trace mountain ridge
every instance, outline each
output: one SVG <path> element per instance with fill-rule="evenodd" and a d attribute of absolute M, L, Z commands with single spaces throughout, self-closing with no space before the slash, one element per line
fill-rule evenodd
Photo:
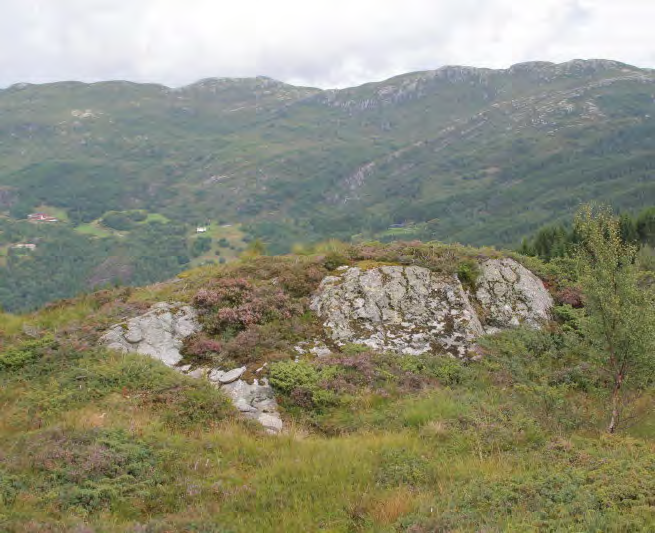
<path fill-rule="evenodd" d="M 208 78 L 180 88 L 124 82 L 62 83 L 23 87 L 0 92 L 0 185 L 2 210 L 18 237 L 0 237 L 0 264 L 4 247 L 26 242 L 31 234 L 17 223 L 41 206 L 62 211 L 72 238 L 90 230 L 93 243 L 112 250 L 95 265 L 133 262 L 101 220 L 139 210 L 150 220 L 173 221 L 176 238 L 185 237 L 189 250 L 197 238 L 197 225 L 236 226 L 244 239 L 263 239 L 272 253 L 285 253 L 296 245 L 336 238 L 347 241 L 414 239 L 512 247 L 543 225 L 565 221 L 581 202 L 599 201 L 613 204 L 620 211 L 635 211 L 655 204 L 655 72 L 608 60 L 575 60 L 563 63 L 529 62 L 498 70 L 451 66 L 340 90 L 298 87 L 268 78 Z M 217 261 L 216 251 L 232 258 L 236 250 L 217 246 L 218 234 L 199 261 Z M 179 253 L 183 265 L 189 254 Z M 241 250 L 241 240 L 230 244 Z"/>
<path fill-rule="evenodd" d="M 76 80 L 62 80 L 38 83 L 30 82 L 16 82 L 0 89 L 0 92 L 11 89 L 20 90 L 30 87 L 38 87 L 61 84 L 71 84 L 91 86 L 111 83 L 150 86 L 166 89 L 181 90 L 193 87 L 206 82 L 236 82 L 269 81 L 298 88 L 312 89 L 323 92 L 341 91 L 359 88 L 367 85 L 384 83 L 395 79 L 413 75 L 417 75 L 451 71 L 490 73 L 515 73 L 523 71 L 550 69 L 554 68 L 565 72 L 575 69 L 582 69 L 591 70 L 615 68 L 626 68 L 630 70 L 651 71 L 655 69 L 647 67 L 641 67 L 620 61 L 597 58 L 590 59 L 574 59 L 560 63 L 548 61 L 525 61 L 513 64 L 506 68 L 477 67 L 461 64 L 450 64 L 432 69 L 413 71 L 399 74 L 383 79 L 369 81 L 356 85 L 339 88 L 321 88 L 308 85 L 296 85 L 267 75 L 245 76 L 210 76 L 182 85 L 169 85 L 157 82 L 141 82 L 125 79 L 109 79 L 87 82 Z"/>

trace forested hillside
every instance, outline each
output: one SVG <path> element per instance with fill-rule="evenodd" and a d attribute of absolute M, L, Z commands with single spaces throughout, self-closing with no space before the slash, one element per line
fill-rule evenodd
<path fill-rule="evenodd" d="M 126 254 L 141 257 L 118 277 L 129 284 L 162 279 L 187 263 L 183 257 L 201 251 L 198 261 L 230 260 L 249 239 L 262 238 L 272 253 L 288 252 L 294 244 L 315 242 L 330 237 L 351 240 L 437 239 L 452 242 L 514 246 L 545 224 L 565 221 L 582 201 L 599 199 L 624 212 L 634 212 L 655 203 L 655 72 L 615 62 L 578 60 L 562 64 L 528 63 L 501 70 L 454 67 L 408 74 L 355 88 L 329 91 L 292 86 L 267 78 L 209 79 L 181 88 L 127 82 L 22 84 L 0 91 L 0 209 L 7 217 L 2 223 L 11 226 L 40 208 L 62 212 L 62 229 L 43 237 L 63 252 L 58 260 L 43 246 L 17 269 L 7 256 L 10 245 L 25 244 L 31 230 L 9 239 L 7 229 L 0 229 L 1 306 L 27 309 L 56 297 L 72 295 L 94 285 L 92 272 L 106 261 L 117 265 Z M 135 210 L 151 218 L 119 237 L 111 224 Z M 213 231 L 208 244 L 196 244 L 195 227 L 203 225 L 238 228 L 238 233 Z M 158 259 L 166 246 L 145 231 L 144 225 L 157 236 L 170 231 L 174 243 L 184 232 L 184 243 L 172 244 L 163 267 Z M 51 279 L 36 297 L 21 288 L 48 271 Z M 58 271 L 61 262 L 75 263 L 79 277 L 60 284 L 69 265 Z M 150 225 L 163 220 L 173 224 L 165 229 Z M 35 268 L 41 256 L 48 266 Z"/>

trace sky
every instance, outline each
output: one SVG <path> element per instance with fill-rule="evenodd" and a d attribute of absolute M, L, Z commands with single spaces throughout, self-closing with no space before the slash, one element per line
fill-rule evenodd
<path fill-rule="evenodd" d="M 147 0 L 0 0 L 0 88 L 19 82 L 39 83 L 68 80 L 94 81 L 120 79 L 180 86 L 208 77 L 245 77 L 263 75 L 299 85 L 335 88 L 382 80 L 397 74 L 455 64 L 503 69 L 521 61 L 543 60 L 561 62 L 577 58 L 614 59 L 642 67 L 655 68 L 655 0 Z"/>

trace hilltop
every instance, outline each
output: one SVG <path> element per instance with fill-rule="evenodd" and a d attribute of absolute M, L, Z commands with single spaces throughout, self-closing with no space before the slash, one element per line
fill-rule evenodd
<path fill-rule="evenodd" d="M 211 78 L 180 88 L 126 82 L 17 84 L 0 92 L 0 208 L 9 218 L 0 221 L 6 228 L 0 236 L 0 269 L 6 247 L 35 236 L 16 222 L 39 208 L 63 211 L 62 234 L 42 236 L 66 257 L 32 254 L 40 266 L 27 275 L 22 268 L 1 272 L 11 287 L 22 286 L 23 305 L 10 287 L 0 299 L 9 310 L 31 309 L 46 301 L 109 283 L 148 283 L 167 278 L 194 263 L 232 259 L 251 239 L 262 238 L 274 254 L 289 251 L 293 245 L 333 238 L 361 240 L 430 239 L 479 245 L 516 245 L 543 224 L 566 220 L 579 203 L 597 198 L 627 212 L 651 205 L 654 199 L 655 71 L 608 60 L 576 60 L 560 64 L 533 62 L 497 70 L 450 66 L 341 90 L 296 87 L 265 77 L 237 79 Z M 119 236 L 103 223 L 107 216 L 137 211 L 145 213 L 149 222 L 172 222 L 168 229 L 153 223 Z M 57 280 L 70 265 L 72 255 L 78 268 L 77 285 L 59 283 L 38 293 L 29 281 L 46 273 Z M 214 233 L 210 245 L 199 243 L 192 255 L 196 224 L 236 227 L 236 234 Z"/>
<path fill-rule="evenodd" d="M 591 347 L 581 325 L 585 315 L 573 262 L 566 256 L 549 262 L 499 251 L 436 243 L 369 243 L 355 246 L 332 242 L 279 257 L 248 256 L 230 264 L 200 267 L 167 282 L 143 288 L 116 288 L 57 303 L 29 316 L 0 315 L 0 345 L 0 528 L 7 532 L 77 530 L 95 532 L 148 531 L 358 531 L 393 532 L 545 530 L 649 531 L 655 522 L 653 383 L 630 388 L 636 399 L 626 403 L 625 421 L 619 434 L 607 435 L 608 377 L 589 355 Z M 282 427 L 268 417 L 278 410 L 283 430 L 275 436 L 266 431 Z"/>

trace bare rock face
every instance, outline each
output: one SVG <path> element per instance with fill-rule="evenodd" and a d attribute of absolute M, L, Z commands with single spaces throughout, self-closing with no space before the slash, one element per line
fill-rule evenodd
<path fill-rule="evenodd" d="M 312 300 L 311 307 L 322 319 L 327 336 L 338 345 L 353 343 L 366 345 L 377 351 L 392 351 L 402 354 L 417 355 L 429 352 L 449 354 L 460 358 L 472 355 L 476 339 L 481 335 L 524 324 L 537 328 L 548 319 L 553 302 L 542 282 L 536 276 L 512 259 L 496 259 L 483 262 L 474 294 L 469 295 L 455 276 L 445 276 L 420 267 L 386 266 L 365 270 L 356 267 L 342 269 L 337 276 L 326 277 Z"/>
<path fill-rule="evenodd" d="M 168 366 L 173 367 L 179 363 L 182 358 L 180 351 L 184 338 L 200 330 L 196 312 L 192 307 L 179 304 L 172 304 L 161 302 L 153 306 L 146 314 L 129 320 L 125 323 L 114 326 L 101 338 L 101 342 L 109 348 L 125 352 L 135 352 L 150 356 L 163 362 Z"/>
<path fill-rule="evenodd" d="M 514 260 L 507 258 L 488 260 L 481 264 L 481 275 L 476 282 L 476 298 L 484 312 L 485 331 L 490 334 L 503 329 L 516 327 L 522 324 L 538 329 L 543 323 L 549 319 L 550 311 L 554 303 L 552 298 L 541 280 L 531 272 Z"/>
<path fill-rule="evenodd" d="M 420 267 L 385 266 L 368 270 L 349 268 L 339 276 L 325 277 L 310 306 L 325 321 L 324 326 L 330 338 L 338 344 L 352 343 L 363 344 L 380 351 L 389 350 L 404 354 L 417 355 L 432 351 L 446 352 L 458 357 L 464 357 L 475 339 L 483 333 L 483 328 L 460 282 L 456 277 L 439 275 Z"/>
<path fill-rule="evenodd" d="M 208 379 L 215 386 L 226 392 L 236 407 L 244 416 L 257 420 L 271 433 L 279 433 L 283 428 L 283 423 L 278 412 L 273 390 L 264 379 L 261 383 L 256 379 L 252 385 L 240 379 L 247 369 L 243 367 L 226 371 L 208 368 L 199 368 L 192 370 L 190 366 L 178 366 L 182 358 L 180 351 L 185 338 L 201 329 L 196 312 L 192 307 L 179 304 L 170 304 L 162 302 L 155 305 L 145 314 L 114 326 L 102 336 L 100 342 L 108 348 L 124 352 L 135 352 L 158 359 L 168 366 L 196 379 Z"/>

